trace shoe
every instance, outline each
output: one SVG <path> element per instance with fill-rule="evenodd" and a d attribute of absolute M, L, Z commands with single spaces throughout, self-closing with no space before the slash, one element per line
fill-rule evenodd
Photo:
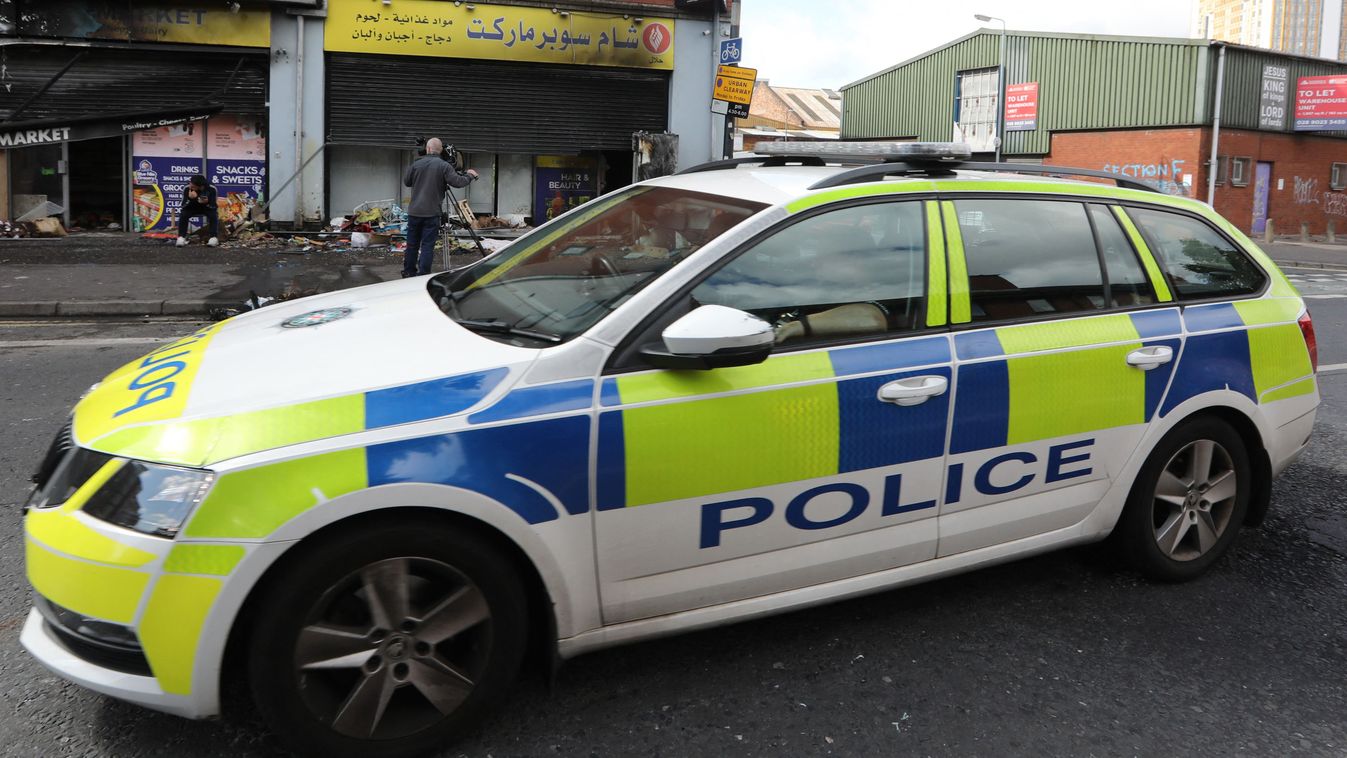
<path fill-rule="evenodd" d="M 211 237 L 207 242 L 207 247 L 217 247 L 219 244 L 219 239 L 216 237 Z"/>
<path fill-rule="evenodd" d="M 176 246 L 179 247 L 186 247 L 188 244 L 188 240 L 184 237 L 177 237 Z"/>

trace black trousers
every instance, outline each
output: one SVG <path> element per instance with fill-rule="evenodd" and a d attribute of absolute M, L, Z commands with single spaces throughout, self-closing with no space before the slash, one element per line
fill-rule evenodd
<path fill-rule="evenodd" d="M 205 217 L 209 230 L 210 237 L 218 237 L 218 207 L 193 203 L 187 203 L 181 207 L 178 228 L 180 237 L 186 237 L 189 229 L 189 219 L 197 217 Z"/>

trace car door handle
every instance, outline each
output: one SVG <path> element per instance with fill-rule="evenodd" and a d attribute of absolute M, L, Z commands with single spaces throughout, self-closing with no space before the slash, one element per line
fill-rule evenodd
<path fill-rule="evenodd" d="M 924 402 L 929 398 L 944 394 L 948 388 L 948 379 L 942 376 L 934 375 L 928 375 L 901 379 L 885 384 L 878 389 L 878 399 L 885 402 L 890 402 L 903 406 L 913 406 Z"/>
<path fill-rule="evenodd" d="M 1168 346 L 1160 345 L 1140 348 L 1129 353 L 1126 358 L 1128 365 L 1138 368 L 1143 371 L 1148 371 L 1171 361 L 1173 357 L 1173 349 Z"/>

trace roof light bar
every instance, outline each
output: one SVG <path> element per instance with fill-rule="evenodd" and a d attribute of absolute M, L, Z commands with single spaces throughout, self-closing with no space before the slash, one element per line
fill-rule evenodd
<path fill-rule="evenodd" d="M 778 156 L 814 156 L 839 159 L 860 159 L 890 161 L 962 161 L 972 158 L 971 148 L 965 143 L 943 142 L 901 142 L 765 141 L 757 144 L 753 151 L 759 155 Z"/>

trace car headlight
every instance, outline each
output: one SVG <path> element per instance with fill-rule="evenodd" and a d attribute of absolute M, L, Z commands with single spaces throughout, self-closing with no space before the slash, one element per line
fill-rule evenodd
<path fill-rule="evenodd" d="M 112 524 L 156 536 L 173 538 L 196 506 L 204 497 L 214 478 L 211 472 L 128 460 L 81 508 L 84 513 Z"/>

